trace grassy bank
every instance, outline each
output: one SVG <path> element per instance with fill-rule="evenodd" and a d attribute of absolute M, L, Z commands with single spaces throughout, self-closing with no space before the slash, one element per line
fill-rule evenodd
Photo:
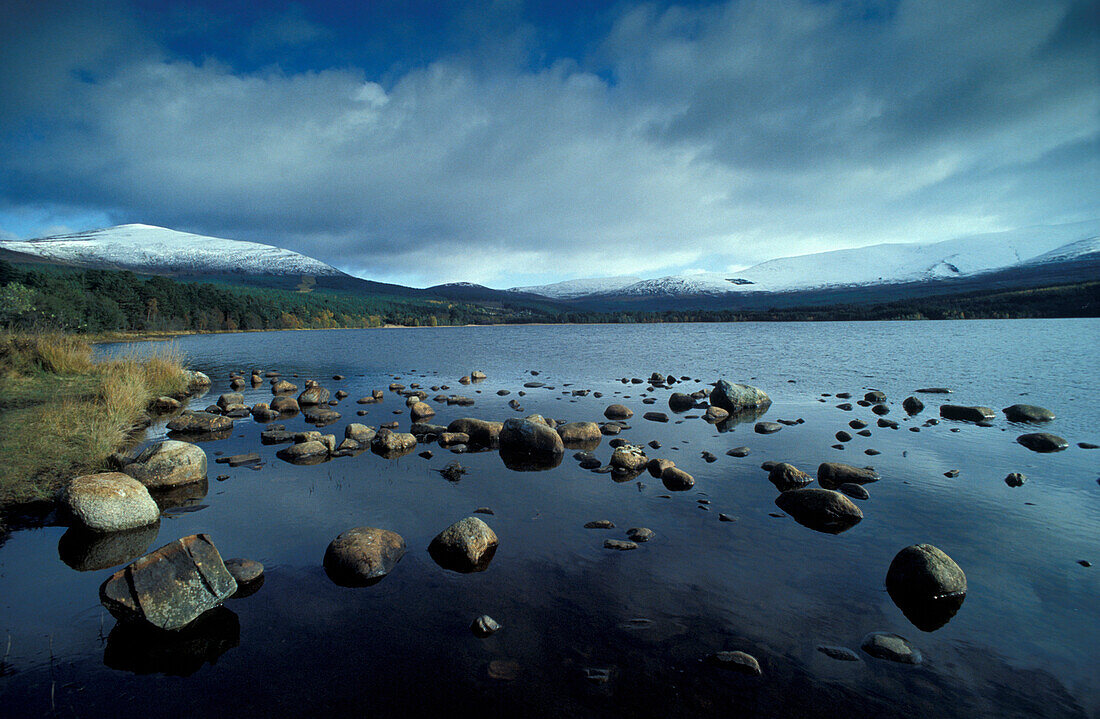
<path fill-rule="evenodd" d="M 84 338 L 61 334 L 8 333 L 0 334 L 0 507 L 51 498 L 69 477 L 105 468 L 108 456 L 126 444 L 130 430 L 155 396 L 181 394 L 188 386 L 181 355 L 169 345 L 153 356 L 97 361 L 92 357 L 92 345 Z"/>

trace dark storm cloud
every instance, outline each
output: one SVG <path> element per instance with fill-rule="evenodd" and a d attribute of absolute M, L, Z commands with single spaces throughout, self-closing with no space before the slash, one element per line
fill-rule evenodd
<path fill-rule="evenodd" d="M 317 4 L 306 3 L 220 27 L 217 47 L 241 41 L 235 56 L 175 51 L 168 33 L 117 9 L 38 16 L 30 5 L 4 25 L 0 87 L 17 99 L 0 112 L 0 215 L 27 207 L 55 207 L 288 246 L 364 274 L 423 282 L 465 279 L 504 284 L 530 277 L 656 272 L 694 266 L 719 270 L 776 256 L 882 241 L 944 239 L 954 235 L 1096 216 L 1100 210 L 1086 187 L 1096 171 L 1100 108 L 1093 3 L 817 3 L 777 0 L 683 6 L 627 5 L 592 17 L 593 35 L 568 34 L 586 18 L 555 18 L 554 30 L 518 3 L 501 3 L 483 18 L 466 11 L 447 18 L 448 34 L 467 38 L 458 50 L 444 40 L 424 45 L 415 61 L 397 51 L 384 72 L 343 61 L 361 51 Z M 376 43 L 380 28 L 362 29 Z M 175 37 L 197 37 L 181 25 Z"/>

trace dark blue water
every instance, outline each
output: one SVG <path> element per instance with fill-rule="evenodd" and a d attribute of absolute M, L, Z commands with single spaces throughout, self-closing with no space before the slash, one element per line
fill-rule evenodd
<path fill-rule="evenodd" d="M 433 445 L 434 457 L 385 460 L 369 452 L 312 466 L 287 465 L 258 440 L 263 424 L 238 419 L 232 438 L 201 444 L 210 457 L 210 482 L 167 514 L 147 539 L 150 550 L 189 533 L 208 532 L 225 557 L 244 555 L 266 564 L 266 582 L 256 595 L 232 601 L 188 642 L 152 649 L 125 636 L 98 602 L 97 587 L 113 570 L 79 571 L 81 548 L 65 547 L 61 525 L 13 532 L 0 549 L 0 650 L 8 646 L 0 678 L 0 715 L 116 716 L 133 712 L 178 716 L 303 714 L 411 716 L 428 711 L 516 716 L 1096 716 L 1099 708 L 1100 612 L 1098 569 L 1077 561 L 1100 562 L 1100 450 L 1079 449 L 1076 442 L 1100 442 L 1100 321 L 1043 321 L 506 327 L 264 333 L 183 337 L 175 345 L 216 382 L 199 409 L 228 389 L 229 373 L 260 367 L 348 391 L 340 421 L 324 430 L 341 436 L 347 422 L 410 424 L 403 399 L 387 391 L 384 404 L 359 406 L 353 400 L 394 382 L 442 385 L 476 400 L 474 407 L 435 405 L 438 425 L 464 415 L 496 420 L 536 413 L 564 420 L 600 420 L 608 403 L 624 402 L 637 413 L 623 436 L 635 443 L 662 442 L 649 456 L 669 457 L 697 479 L 692 491 L 671 493 L 646 473 L 624 484 L 579 468 L 571 455 L 549 472 L 510 472 L 495 452 L 455 455 Z M 862 523 L 840 535 L 821 534 L 777 514 L 776 491 L 759 465 L 765 460 L 788 461 L 812 474 L 823 460 L 875 466 L 884 479 L 870 486 Z M 882 584 L 892 557 L 904 546 L 925 541 L 943 549 L 966 571 L 970 591 L 956 617 L 933 633 L 915 628 L 889 598 Z M 673 390 L 693 391 L 721 377 L 762 387 L 775 402 L 763 419 L 805 419 L 773 435 L 756 435 L 750 422 L 721 433 L 693 412 L 672 415 L 667 391 L 618 381 L 655 372 L 693 377 Z M 335 586 L 320 567 L 326 546 L 340 532 L 362 524 L 392 529 L 404 536 L 410 551 L 380 584 L 356 590 Z M 1071 441 L 1064 453 L 1036 455 L 1014 441 L 1029 428 L 997 418 L 990 428 L 949 421 L 923 426 L 943 401 L 1001 407 L 1020 402 L 1048 406 L 1058 417 L 1043 428 Z M 459 575 L 436 566 L 425 549 L 438 531 L 485 505 L 501 545 L 486 572 Z M 917 668 L 873 659 L 840 663 L 815 650 L 820 643 L 858 648 L 865 632 L 894 631 L 918 645 L 926 660 Z M 869 388 L 886 391 L 899 430 L 878 428 L 868 407 L 842 412 L 826 393 L 851 392 L 856 400 Z M 705 655 L 724 648 L 745 650 L 761 661 L 763 678 L 747 678 L 703 663 Z M 612 552 L 601 544 L 635 526 L 650 527 L 657 537 L 632 552 Z M 919 387 L 950 386 L 950 396 L 922 395 L 927 410 L 908 420 L 899 402 Z M 259 452 L 265 463 L 259 471 L 214 464 L 215 453 Z M 834 433 L 856 417 L 867 420 L 873 434 L 833 450 Z M 505 625 L 493 638 L 476 639 L 467 627 L 483 612 Z M 470 470 L 459 482 L 448 482 L 435 471 L 456 458 Z M 519 414 L 505 404 L 534 376 L 548 387 L 528 390 Z M 477 368 L 489 379 L 463 388 L 456 380 Z M 143 352 L 157 344 L 105 346 L 104 352 Z M 1027 484 L 1011 489 L 1002 480 L 1009 471 L 1027 474 Z M 668 425 L 641 419 L 652 408 L 674 416 Z M 271 398 L 265 386 L 244 391 L 249 404 Z M 615 521 L 613 531 L 582 528 L 595 518 Z M 726 457 L 727 448 L 749 445 L 746 458 Z M 603 392 L 603 398 L 570 396 L 574 388 Z M 301 416 L 283 422 L 291 430 L 308 428 Z M 595 453 L 606 462 L 612 451 L 604 441 Z"/>

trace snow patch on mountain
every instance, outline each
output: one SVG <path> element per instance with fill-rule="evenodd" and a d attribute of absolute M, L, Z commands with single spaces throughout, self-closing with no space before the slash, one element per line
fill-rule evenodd
<path fill-rule="evenodd" d="M 105 267 L 145 272 L 197 274 L 227 274 L 336 276 L 344 274 L 332 266 L 293 251 L 260 243 L 210 237 L 142 224 L 128 224 L 109 228 L 23 241 L 0 241 L 0 248 L 62 262 L 86 266 Z"/>
<path fill-rule="evenodd" d="M 676 275 L 625 283 L 628 278 L 596 278 L 521 289 L 527 292 L 565 299 L 593 296 L 635 296 L 720 295 L 749 292 L 778 292 L 928 281 L 968 276 L 1034 262 L 1071 260 L 1097 251 L 1100 240 L 1100 220 L 1073 224 L 1024 228 L 1010 231 L 969 236 L 936 243 L 908 243 L 884 244 L 770 260 L 736 272 L 724 273 L 711 272 Z"/>
<path fill-rule="evenodd" d="M 568 299 L 590 295 L 611 293 L 641 281 L 637 276 L 615 276 L 607 277 L 589 278 L 570 280 L 544 285 L 511 288 L 507 291 L 532 294 L 559 299 Z"/>

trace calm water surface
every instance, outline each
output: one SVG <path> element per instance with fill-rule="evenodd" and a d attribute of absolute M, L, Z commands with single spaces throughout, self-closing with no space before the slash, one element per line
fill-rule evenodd
<path fill-rule="evenodd" d="M 438 425 L 465 415 L 497 420 L 534 413 L 564 420 L 600 420 L 607 403 L 624 402 L 637 413 L 623 436 L 634 442 L 661 441 L 648 455 L 671 458 L 697 479 L 692 491 L 671 493 L 646 473 L 624 484 L 579 468 L 571 453 L 552 471 L 508 471 L 495 452 L 454 455 L 433 445 L 434 457 L 385 460 L 369 452 L 312 466 L 290 466 L 258 440 L 264 425 L 242 418 L 230 439 L 206 443 L 211 476 L 138 541 L 140 553 L 191 533 L 208 532 L 224 556 L 252 557 L 267 566 L 266 582 L 254 596 L 230 601 L 179 644 L 151 646 L 122 632 L 98 602 L 98 587 L 113 569 L 81 571 L 101 548 L 72 543 L 63 525 L 14 531 L 0 548 L 0 716 L 26 716 L 409 715 L 431 712 L 501 716 L 1100 716 L 1100 566 L 1100 552 L 1100 451 L 1079 449 L 1077 441 L 1100 443 L 1100 321 L 1041 321 L 504 327 L 266 333 L 186 337 L 175 345 L 215 381 L 209 396 L 191 402 L 199 410 L 228 389 L 229 372 L 273 369 L 349 392 L 340 421 L 325 430 L 340 435 L 348 422 L 410 424 L 403 398 L 387 391 L 384 404 L 359 406 L 354 400 L 394 381 L 442 386 L 477 400 L 473 407 L 436 405 Z M 874 465 L 883 478 L 870 486 L 862 523 L 840 535 L 821 534 L 777 514 L 776 493 L 760 463 L 785 460 L 811 473 L 823 460 Z M 966 571 L 970 591 L 959 613 L 941 629 L 925 633 L 908 622 L 883 589 L 885 572 L 897 550 L 921 541 L 939 546 Z M 951 386 L 950 402 L 1001 407 L 1020 402 L 1048 406 L 1059 416 L 1044 428 L 1071 441 L 1070 449 L 1050 456 L 1032 453 L 1014 441 L 1029 428 L 997 418 L 991 428 L 949 421 L 923 426 L 947 397 L 924 394 L 925 412 L 908 420 L 899 401 L 923 386 Z M 763 419 L 805 419 L 773 435 L 754 434 L 751 422 L 721 433 L 692 411 L 677 416 L 667 409 L 670 391 L 693 391 L 721 377 L 762 387 L 775 401 Z M 338 533 L 360 524 L 384 527 L 404 535 L 410 551 L 380 584 L 356 590 L 335 586 L 320 567 L 325 548 Z M 437 567 L 425 549 L 438 531 L 485 505 L 501 546 L 486 572 L 460 575 Z M 871 658 L 841 663 L 815 650 L 822 643 L 858 648 L 864 633 L 882 630 L 902 634 L 922 650 L 925 664 L 914 668 Z M 880 429 L 868 407 L 843 412 L 826 393 L 851 392 L 856 400 L 869 388 L 886 391 L 900 430 Z M 765 676 L 747 678 L 703 663 L 707 653 L 738 648 L 758 657 Z M 609 552 L 601 544 L 635 526 L 651 527 L 657 537 L 632 552 Z M 695 377 L 667 391 L 618 381 L 655 372 Z M 873 434 L 832 449 L 834 433 L 856 417 L 868 421 Z M 258 470 L 214 464 L 215 455 L 259 451 L 265 464 Z M 505 625 L 490 639 L 476 639 L 467 628 L 483 612 Z M 533 369 L 547 386 L 526 391 L 522 415 L 508 407 Z M 460 482 L 448 482 L 436 472 L 454 458 L 470 469 Z M 103 352 L 144 352 L 159 344 L 108 345 Z M 489 379 L 464 388 L 456 380 L 477 368 Z M 244 390 L 248 404 L 270 399 L 267 386 Z M 1011 471 L 1028 475 L 1024 487 L 1009 488 L 1002 479 Z M 641 419 L 650 408 L 672 415 L 667 425 Z M 611 519 L 617 530 L 583 529 L 594 519 Z M 300 415 L 282 422 L 291 430 L 309 429 Z M 752 448 L 745 459 L 724 454 L 740 444 Z M 603 392 L 603 398 L 570 396 L 574 388 Z M 605 440 L 595 454 L 606 462 L 612 451 Z M 163 422 L 149 429 L 148 440 L 164 436 Z"/>

